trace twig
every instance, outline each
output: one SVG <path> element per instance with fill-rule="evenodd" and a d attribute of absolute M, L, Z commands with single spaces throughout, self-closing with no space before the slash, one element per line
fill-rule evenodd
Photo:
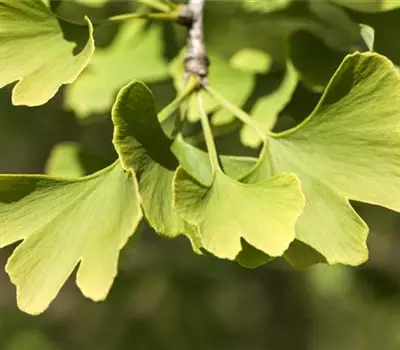
<path fill-rule="evenodd" d="M 185 57 L 185 74 L 184 78 L 186 82 L 192 74 L 198 76 L 202 85 L 207 85 L 208 68 L 209 62 L 204 42 L 203 17 L 205 0 L 189 0 L 188 6 L 191 16 L 191 22 L 187 24 L 189 28 L 189 31 L 187 43 L 187 51 Z"/>

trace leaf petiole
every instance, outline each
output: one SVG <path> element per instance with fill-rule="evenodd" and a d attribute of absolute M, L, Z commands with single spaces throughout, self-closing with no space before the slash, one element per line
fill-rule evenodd
<path fill-rule="evenodd" d="M 94 24 L 97 28 L 97 26 L 107 25 L 115 23 L 119 23 L 131 20 L 138 19 L 151 19 L 164 21 L 177 22 L 179 18 L 179 15 L 177 11 L 165 13 L 142 13 L 138 12 L 119 15 L 113 16 L 106 19 L 100 21 Z"/>
<path fill-rule="evenodd" d="M 181 104 L 191 96 L 198 86 L 198 80 L 196 79 L 190 79 L 184 90 L 170 103 L 159 113 L 158 114 L 158 118 L 160 123 L 162 123 L 168 119 L 180 106 Z"/>
<path fill-rule="evenodd" d="M 211 128 L 206 111 L 205 112 L 203 97 L 202 99 L 201 91 L 198 91 L 197 98 L 198 96 L 198 102 L 201 118 L 201 123 L 208 153 L 210 161 L 214 174 L 216 170 L 222 171 L 221 166 L 220 168 L 219 160 L 214 140 Z"/>
<path fill-rule="evenodd" d="M 209 85 L 204 86 L 204 88 L 214 100 L 216 100 L 220 105 L 228 110 L 244 123 L 253 129 L 259 136 L 261 140 L 266 141 L 268 136 L 273 135 L 269 133 L 267 135 L 262 131 L 260 129 L 257 123 L 253 118 L 240 108 L 235 105 L 229 101 L 218 92 Z"/>

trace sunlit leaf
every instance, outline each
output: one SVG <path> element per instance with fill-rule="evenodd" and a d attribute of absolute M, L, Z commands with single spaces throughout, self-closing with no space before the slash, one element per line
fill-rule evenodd
<path fill-rule="evenodd" d="M 183 140 L 179 135 L 175 140 L 172 149 L 174 153 L 177 157 L 183 169 L 194 178 L 201 183 L 206 184 L 212 182 L 212 168 L 207 153 L 189 144 Z M 237 180 L 241 180 L 248 177 L 249 173 L 252 173 L 257 165 L 257 159 L 249 157 L 225 156 L 220 157 L 222 167 L 228 176 Z M 241 242 L 242 249 L 235 259 L 239 263 L 244 267 L 253 268 L 258 267 L 271 261 L 273 258 L 255 248 L 242 239 Z M 194 250 L 199 253 L 203 247 L 201 235 L 195 225 L 190 225 L 186 223 L 185 230 L 185 234 L 191 239 Z"/>
<path fill-rule="evenodd" d="M 102 113 L 107 111 L 111 108 L 118 90 L 133 79 L 139 79 L 149 83 L 162 80 L 168 78 L 168 67 L 163 55 L 163 39 L 162 26 L 153 23 L 149 28 L 145 28 L 146 20 L 137 20 L 123 25 L 123 26 L 112 44 L 105 48 L 97 49 L 88 68 L 79 78 L 76 83 L 68 87 L 66 97 L 66 105 L 75 111 L 81 117 L 85 117 L 93 113 Z"/>
<path fill-rule="evenodd" d="M 0 177 L 0 246 L 4 247 L 18 241 L 24 240 L 14 251 L 7 264 L 6 269 L 17 289 L 17 299 L 19 307 L 26 312 L 36 314 L 43 312 L 56 296 L 66 280 L 80 262 L 77 274 L 77 283 L 84 295 L 94 300 L 102 300 L 106 297 L 116 275 L 119 251 L 134 232 L 141 217 L 141 213 L 136 185 L 131 175 L 125 173 L 118 161 L 109 167 L 93 175 L 75 180 L 65 180 L 37 175 L 4 175 Z"/>
<path fill-rule="evenodd" d="M 230 65 L 234 68 L 240 69 L 246 72 L 255 74 L 259 73 L 260 74 L 267 73 L 271 67 L 272 61 L 269 55 L 259 50 L 248 48 L 250 49 L 243 49 L 237 52 L 231 57 L 230 61 Z"/>
<path fill-rule="evenodd" d="M 187 227 L 173 207 L 172 181 L 178 162 L 170 150 L 172 141 L 165 136 L 158 121 L 150 91 L 141 83 L 134 81 L 122 90 L 113 111 L 113 120 L 115 125 L 114 144 L 124 162 L 125 168 L 134 170 L 138 178 L 140 191 L 146 216 L 152 226 L 156 231 L 171 236 L 187 232 Z M 302 205 L 302 197 L 295 178 L 288 176 L 281 180 L 282 190 L 283 196 L 279 200 L 278 208 L 288 196 L 293 205 L 289 205 L 286 224 L 274 228 L 279 238 L 281 232 L 286 232 L 286 248 L 293 238 L 293 229 L 296 212 L 299 216 L 301 210 L 297 208 Z M 174 145 L 173 150 L 181 164 L 205 181 L 209 178 L 210 172 L 208 157 L 204 152 L 186 144 L 180 138 Z M 244 177 L 255 164 L 244 157 L 239 161 L 226 157 L 223 162 L 230 173 Z M 243 264 L 251 265 L 260 264 L 266 261 L 264 255 L 261 263 L 253 257 L 253 262 L 247 258 L 253 256 L 251 251 L 242 257 Z M 230 180 L 232 184 L 236 183 L 239 189 L 251 186 Z M 275 221 L 268 216 L 269 220 L 260 220 L 264 223 L 270 224 Z M 267 188 L 265 192 L 273 193 L 275 189 L 272 184 L 271 189 Z M 259 193 L 259 188 L 253 188 L 251 194 Z M 270 209 L 268 200 L 262 208 Z M 293 198 L 297 196 L 301 196 L 297 203 Z M 240 243 L 235 255 L 239 253 L 241 249 Z M 189 236 L 193 242 L 193 234 L 189 234 Z M 280 247 L 278 242 L 277 249 L 285 249 Z M 273 244 L 270 252 L 274 252 Z M 202 244 L 205 249 L 209 247 Z M 274 203 L 271 208 L 275 208 Z M 189 224 L 194 224 L 188 220 Z M 284 252 L 279 250 L 279 254 Z M 275 184 L 275 180 L 271 183 Z M 250 243 L 254 242 L 250 239 Z"/>
<path fill-rule="evenodd" d="M 174 154 L 185 171 L 202 183 L 207 184 L 211 183 L 213 178 L 212 168 L 210 162 L 208 154 L 184 141 L 181 135 L 178 135 L 171 148 Z M 220 158 L 222 169 L 223 167 L 225 173 L 232 178 L 237 180 L 246 177 L 253 169 L 257 163 L 257 159 L 250 157 L 243 157 L 222 155 Z"/>
<path fill-rule="evenodd" d="M 104 6 L 107 2 L 107 0 L 74 0 L 81 4 L 86 6 L 93 7 L 97 8 L 98 7 Z"/>
<path fill-rule="evenodd" d="M 0 0 L 0 88 L 15 81 L 20 80 L 14 88 L 12 97 L 14 105 L 25 105 L 32 106 L 44 104 L 55 95 L 61 85 L 72 83 L 86 66 L 89 62 L 94 51 L 93 28 L 88 18 L 85 25 L 73 24 L 57 18 L 42 1 Z"/>
<path fill-rule="evenodd" d="M 374 32 L 374 51 L 386 56 L 399 66 L 400 66 L 400 41 L 393 38 L 393 28 L 396 28 L 400 20 L 400 7 L 398 9 L 386 12 L 372 13 L 364 13 L 352 11 L 350 13 L 353 20 L 373 28 Z M 397 0 L 393 2 L 400 3 Z"/>
<path fill-rule="evenodd" d="M 271 256 L 281 256 L 295 238 L 294 225 L 301 212 L 304 204 L 302 194 L 295 175 L 283 174 L 271 179 L 251 185 L 235 181 L 217 169 L 211 184 L 205 185 L 198 181 L 181 168 L 177 173 L 175 180 L 175 205 L 178 212 L 191 224 L 198 228 L 203 248 L 220 258 L 235 259 L 242 249 L 241 237 L 254 247 Z"/>
<path fill-rule="evenodd" d="M 243 0 L 243 8 L 249 11 L 255 12 L 266 13 L 284 9 L 285 8 L 290 4 L 291 0 L 285 0 L 265 1 Z"/>
<path fill-rule="evenodd" d="M 369 51 L 373 51 L 374 50 L 375 34 L 375 30 L 371 27 L 367 25 L 361 24 L 360 25 L 361 36 L 367 47 Z"/>
<path fill-rule="evenodd" d="M 400 1 L 398 0 L 354 0 L 350 1 L 346 0 L 333 0 L 337 3 L 343 6 L 350 8 L 354 10 L 365 12 L 380 12 L 389 11 L 400 7 Z"/>
<path fill-rule="evenodd" d="M 54 147 L 50 155 L 46 165 L 46 173 L 51 176 L 60 177 L 75 178 L 80 177 L 85 175 L 85 171 L 80 162 L 79 161 L 79 148 L 77 144 L 73 143 L 62 143 Z"/>
<path fill-rule="evenodd" d="M 296 226 L 296 238 L 310 246 L 326 258 L 329 264 L 339 263 L 357 265 L 365 261 L 369 255 L 366 244 L 368 227 L 349 204 L 350 199 L 384 206 L 400 212 L 400 140 L 399 136 L 400 118 L 400 107 L 398 100 L 400 89 L 400 77 L 398 72 L 390 61 L 380 55 L 368 53 L 361 54 L 357 53 L 347 57 L 334 76 L 316 109 L 302 124 L 295 128 L 282 133 L 270 139 L 269 148 L 273 172 L 291 171 L 299 176 L 307 201 L 305 209 Z"/>
<path fill-rule="evenodd" d="M 184 232 L 184 222 L 177 214 L 173 206 L 172 182 L 178 163 L 170 148 L 172 141 L 165 134 L 160 124 L 155 110 L 153 96 L 147 87 L 142 83 L 135 80 L 130 83 L 120 91 L 113 109 L 113 120 L 115 128 L 113 142 L 122 162 L 124 169 L 135 172 L 139 185 L 139 190 L 145 215 L 153 228 L 159 233 L 174 237 Z"/>
<path fill-rule="evenodd" d="M 182 234 L 186 232 L 184 221 L 173 206 L 173 181 L 179 162 L 195 173 L 198 177 L 206 179 L 211 175 L 207 154 L 185 143 L 181 138 L 177 139 L 172 147 L 173 141 L 166 136 L 158 120 L 154 105 L 153 96 L 146 86 L 142 82 L 134 81 L 121 90 L 113 109 L 113 121 L 115 126 L 114 139 L 115 146 L 122 160 L 125 169 L 134 171 L 138 180 L 143 209 L 147 219 L 155 230 L 159 233 L 172 237 Z M 237 164 L 237 162 L 229 157 L 224 158 L 224 163 L 229 170 L 229 174 L 245 175 L 253 165 L 245 157 L 242 162 L 243 166 Z"/>

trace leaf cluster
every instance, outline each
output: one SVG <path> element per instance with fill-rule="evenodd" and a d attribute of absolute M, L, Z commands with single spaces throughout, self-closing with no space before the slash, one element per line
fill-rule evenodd
<path fill-rule="evenodd" d="M 400 60 L 400 51 L 388 45 L 387 30 L 400 13 L 395 2 L 348 3 L 341 1 L 300 3 L 283 0 L 269 5 L 244 0 L 232 2 L 228 10 L 225 3 L 210 1 L 205 14 L 205 36 L 211 62 L 209 85 L 200 87 L 196 76 L 183 83 L 184 36 L 181 28 L 171 27 L 170 23 L 152 23 L 154 19 L 177 22 L 180 5 L 166 1 L 140 1 L 135 13 L 122 14 L 92 23 L 87 16 L 79 23 L 65 18 L 59 10 L 41 1 L 0 0 L 0 88 L 16 81 L 12 98 L 15 105 L 35 106 L 45 103 L 56 94 L 61 85 L 77 82 L 66 89 L 65 103 L 81 118 L 110 109 L 114 131 L 113 144 L 119 157 L 111 166 L 85 177 L 77 156 L 79 149 L 73 145 L 62 146 L 49 163 L 49 175 L 0 175 L 0 247 L 21 241 L 5 267 L 17 289 L 18 306 L 32 315 L 44 311 L 55 297 L 66 280 L 77 267 L 77 283 L 83 294 L 96 301 L 105 298 L 117 273 L 119 252 L 144 218 L 158 235 L 171 238 L 183 235 L 188 238 L 195 253 L 236 261 L 245 267 L 257 267 L 279 257 L 298 269 L 317 263 L 359 265 L 368 259 L 367 239 L 368 227 L 351 205 L 351 200 L 374 204 L 400 211 L 400 75 L 396 65 Z M 300 124 L 280 132 L 274 131 L 300 87 L 316 93 L 320 101 Z M 142 80 L 149 84 L 172 80 L 178 96 L 159 113 L 152 93 Z M 228 155 L 220 151 L 216 139 L 221 134 L 235 132 L 251 156 Z M 95 32 L 117 22 L 123 22 L 112 44 L 95 49 Z M 175 39 L 172 54 L 160 43 L 168 34 Z M 260 96 L 254 96 L 255 87 L 273 81 L 272 86 Z M 222 44 L 222 31 L 235 39 L 228 45 Z M 257 32 L 270 34 L 267 40 Z"/>

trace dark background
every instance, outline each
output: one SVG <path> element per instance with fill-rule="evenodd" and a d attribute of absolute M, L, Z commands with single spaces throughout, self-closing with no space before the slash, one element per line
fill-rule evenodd
<path fill-rule="evenodd" d="M 95 303 L 82 296 L 71 277 L 49 309 L 41 316 L 28 316 L 17 309 L 14 289 L 4 271 L 0 272 L 0 349 L 11 350 L 93 349 L 102 350 L 120 349 L 169 350 L 259 350 L 263 349 L 388 350 L 400 349 L 400 234 L 400 216 L 386 209 L 355 203 L 358 211 L 371 227 L 369 239 L 370 260 L 359 268 L 317 265 L 304 271 L 297 271 L 280 260 L 254 270 L 248 270 L 234 263 L 193 254 L 186 238 L 167 240 L 159 237 L 143 223 L 139 231 L 122 252 L 118 276 L 106 302 Z M 64 103 L 65 87 L 45 106 L 33 108 L 11 106 L 11 86 L 0 90 L 0 173 L 44 173 L 53 147 L 61 142 L 75 142 L 82 147 L 82 163 L 88 174 L 113 161 L 117 157 L 111 145 L 112 125 L 108 113 L 92 115 L 84 119 L 78 118 Z M 278 64 L 284 60 L 283 48 L 286 44 L 288 27 L 292 28 L 298 19 L 315 20 L 316 15 L 310 12 L 305 1 L 278 13 L 266 14 L 263 22 L 253 19 L 260 14 L 242 14 L 235 6 L 222 1 L 207 5 L 210 13 L 207 35 L 210 45 L 228 56 L 248 39 L 252 46 L 267 50 Z M 376 49 L 398 63 L 399 14 L 397 10 L 385 15 L 360 13 L 339 8 L 354 21 L 374 24 L 379 28 Z M 298 88 L 292 101 L 281 115 L 277 127 L 282 129 L 297 123 L 312 110 L 320 96 L 303 83 Z M 126 2 L 111 2 L 99 8 L 87 7 L 69 1 L 57 9 L 66 17 L 77 20 L 87 14 L 96 19 L 123 12 L 133 6 Z M 328 40 L 317 37 L 315 51 L 300 53 L 322 65 L 328 78 L 346 51 Z M 165 23 L 165 39 L 160 43 L 165 49 L 165 60 L 170 61 L 182 45 L 182 29 L 175 30 Z M 175 93 L 170 78 L 150 84 L 160 107 L 172 99 Z M 232 153 L 252 154 L 238 143 L 238 130 L 217 139 L 220 149 Z M 258 75 L 256 87 L 244 108 L 250 110 L 258 96 L 265 94 L 265 87 L 280 74 L 279 67 L 274 75 Z M 108 47 L 120 27 L 111 26 L 97 34 L 98 47 Z M 14 246 L 0 251 L 0 260 L 3 267 Z M 332 30 L 334 24 L 325 18 L 316 19 Z M 259 32 L 259 23 L 267 23 L 265 32 Z M 235 29 L 243 34 L 243 38 L 235 37 Z M 241 25 L 251 37 L 246 39 Z M 344 34 L 338 30 L 336 38 Z"/>

